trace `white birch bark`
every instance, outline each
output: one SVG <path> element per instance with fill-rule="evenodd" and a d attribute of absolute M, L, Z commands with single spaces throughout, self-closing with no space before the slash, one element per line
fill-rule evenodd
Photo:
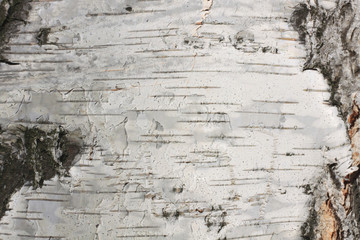
<path fill-rule="evenodd" d="M 345 125 L 338 115 L 337 109 L 326 102 L 329 98 L 328 86 L 321 74 L 315 71 L 302 71 L 306 51 L 288 21 L 295 5 L 301 1 L 289 0 L 250 1 L 246 0 L 206 1 L 140 0 L 134 1 L 96 0 L 41 0 L 33 3 L 28 22 L 11 41 L 4 57 L 20 65 L 1 65 L 0 114 L 3 124 L 19 121 L 28 126 L 38 125 L 40 120 L 61 124 L 67 129 L 81 129 L 87 145 L 71 170 L 71 176 L 53 179 L 37 190 L 25 186 L 12 197 L 11 209 L 0 221 L 0 239 L 301 239 L 301 227 L 308 219 L 313 190 L 324 175 L 324 170 L 337 159 L 347 168 L 352 160 Z M 51 28 L 47 41 L 40 46 L 36 38 L 40 28 Z"/>

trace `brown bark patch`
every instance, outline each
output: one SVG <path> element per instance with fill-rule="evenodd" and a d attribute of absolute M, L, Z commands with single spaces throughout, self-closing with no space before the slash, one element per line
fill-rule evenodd
<path fill-rule="evenodd" d="M 319 217 L 320 215 L 319 224 L 319 228 L 321 236 L 320 240 L 338 240 L 342 239 L 341 234 L 341 225 L 332 204 L 330 199 L 327 199 L 322 205 L 320 209 L 320 212 Z"/>

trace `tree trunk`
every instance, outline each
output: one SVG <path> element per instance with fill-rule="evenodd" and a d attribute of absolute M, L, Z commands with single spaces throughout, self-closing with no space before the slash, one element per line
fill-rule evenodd
<path fill-rule="evenodd" d="M 123 1 L 107 0 L 36 0 L 21 5 L 23 19 L 5 18 L 3 25 L 18 22 L 11 28 L 11 38 L 2 40 L 0 75 L 1 164 L 26 159 L 28 176 L 21 171 L 11 174 L 3 167 L 3 176 L 16 176 L 19 182 L 8 193 L 12 196 L 8 203 L 7 211 L 0 221 L 0 239 L 358 239 L 357 221 L 359 217 L 357 177 L 358 173 L 358 100 L 348 96 L 357 91 L 357 1 L 338 1 L 266 0 L 259 1 L 239 0 L 218 1 L 130 0 Z M 40 133 L 29 140 L 19 128 Z M 4 189 L 16 180 L 10 177 L 0 184 Z M 3 1 L 10 6 L 21 6 L 16 1 Z M 48 144 L 41 148 L 45 138 Z"/>

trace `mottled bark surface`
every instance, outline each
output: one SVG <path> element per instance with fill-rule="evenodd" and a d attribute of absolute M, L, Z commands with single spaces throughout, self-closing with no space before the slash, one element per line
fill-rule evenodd
<path fill-rule="evenodd" d="M 4 126 L 14 123 L 25 125 L 26 132 L 18 132 L 5 128 L 4 134 L 19 143 L 18 147 L 1 141 L 8 163 L 25 162 L 24 169 L 31 169 L 27 184 L 12 194 L 7 212 L 0 222 L 0 238 L 9 239 L 275 239 L 357 239 L 357 170 L 354 136 L 350 147 L 347 126 L 353 136 L 357 134 L 358 105 L 344 91 L 355 87 L 356 68 L 353 64 L 355 47 L 347 38 L 356 21 L 351 20 L 356 11 L 354 2 L 283 0 L 250 1 L 246 0 L 207 1 L 139 0 L 41 0 L 26 2 L 32 7 L 25 24 L 19 24 L 17 33 L 11 35 L 2 51 L 5 61 L 0 65 L 0 123 Z M 84 144 L 81 152 L 70 136 L 79 136 L 82 132 Z M 349 126 L 343 121 L 351 114 Z M 70 145 L 63 150 L 62 139 Z M 20 182 L 12 189 L 17 189 L 24 183 Z M 70 161 L 77 153 L 76 162 Z"/>

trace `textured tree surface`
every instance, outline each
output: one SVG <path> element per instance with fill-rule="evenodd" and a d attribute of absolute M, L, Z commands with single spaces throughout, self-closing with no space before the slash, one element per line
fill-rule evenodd
<path fill-rule="evenodd" d="M 19 125 L 11 125 L 6 129 L 1 129 L 0 159 L 1 163 L 0 180 L 0 194 L 2 201 L 0 204 L 0 217 L 2 217 L 7 209 L 8 202 L 12 194 L 26 183 L 32 184 L 34 189 L 43 186 L 44 181 L 52 178 L 57 174 L 62 175 L 68 172 L 76 155 L 80 152 L 81 144 L 81 140 L 70 136 L 65 130 L 61 128 L 45 131 L 37 127 L 29 128 Z"/>
<path fill-rule="evenodd" d="M 2 0 L 0 11 L 1 36 L 0 69 L 0 187 L 2 212 L 7 210 L 0 221 L 0 239 L 261 239 L 359 239 L 358 166 L 360 162 L 358 149 L 359 101 L 357 94 L 358 54 L 357 1 L 250 0 L 196 0 L 186 1 L 164 0 L 54 0 L 20 1 Z"/>

